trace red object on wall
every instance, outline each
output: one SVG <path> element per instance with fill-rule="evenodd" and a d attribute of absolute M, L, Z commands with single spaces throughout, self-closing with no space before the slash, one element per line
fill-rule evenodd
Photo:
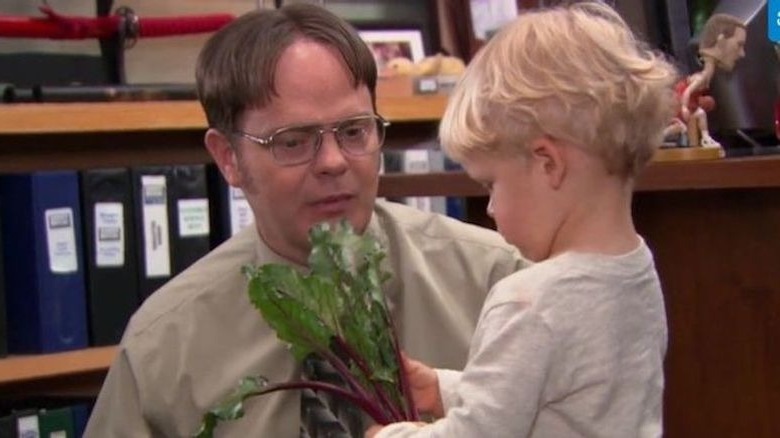
<path fill-rule="evenodd" d="M 45 16 L 36 18 L 0 15 L 0 37 L 63 39 L 101 39 L 110 38 L 122 32 L 131 33 L 127 38 L 150 37 L 162 37 L 189 34 L 212 32 L 217 30 L 234 19 L 232 14 L 220 14 L 174 17 L 139 17 L 134 14 L 97 17 L 83 17 L 60 15 L 48 6 L 43 6 L 39 8 Z"/>

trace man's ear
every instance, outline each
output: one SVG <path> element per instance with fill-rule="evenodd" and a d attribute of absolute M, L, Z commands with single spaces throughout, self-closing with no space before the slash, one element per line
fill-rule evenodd
<path fill-rule="evenodd" d="M 566 175 L 567 167 L 565 157 L 565 153 L 562 146 L 552 138 L 545 136 L 536 139 L 531 142 L 531 159 L 534 166 L 546 176 L 551 188 L 556 190 L 560 188 Z"/>
<path fill-rule="evenodd" d="M 230 143 L 229 139 L 219 131 L 213 128 L 209 128 L 206 133 L 204 141 L 207 149 L 228 184 L 235 187 L 239 187 L 239 175 L 236 152 Z"/>

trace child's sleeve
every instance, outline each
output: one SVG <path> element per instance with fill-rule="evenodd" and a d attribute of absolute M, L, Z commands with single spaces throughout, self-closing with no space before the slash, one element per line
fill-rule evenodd
<path fill-rule="evenodd" d="M 439 385 L 439 390 L 442 401 L 443 409 L 445 414 L 451 407 L 459 405 L 461 402 L 457 390 L 457 386 L 463 373 L 460 371 L 445 369 L 436 369 Z"/>

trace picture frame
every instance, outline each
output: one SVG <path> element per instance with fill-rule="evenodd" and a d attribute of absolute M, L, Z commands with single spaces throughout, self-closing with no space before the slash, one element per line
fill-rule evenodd
<path fill-rule="evenodd" d="M 377 68 L 381 71 L 389 60 L 398 57 L 404 57 L 409 59 L 415 63 L 423 59 L 425 55 L 422 31 L 418 29 L 383 29 L 381 30 L 359 30 L 360 37 L 364 40 L 371 50 L 377 63 Z"/>

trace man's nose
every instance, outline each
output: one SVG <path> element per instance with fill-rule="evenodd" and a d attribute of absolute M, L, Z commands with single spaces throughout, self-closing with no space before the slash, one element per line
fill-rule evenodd
<path fill-rule="evenodd" d="M 331 131 L 326 131 L 322 133 L 321 144 L 319 149 L 315 158 L 315 164 L 319 170 L 326 171 L 339 171 L 346 167 L 347 161 L 343 151 L 338 143 L 335 132 Z"/>

